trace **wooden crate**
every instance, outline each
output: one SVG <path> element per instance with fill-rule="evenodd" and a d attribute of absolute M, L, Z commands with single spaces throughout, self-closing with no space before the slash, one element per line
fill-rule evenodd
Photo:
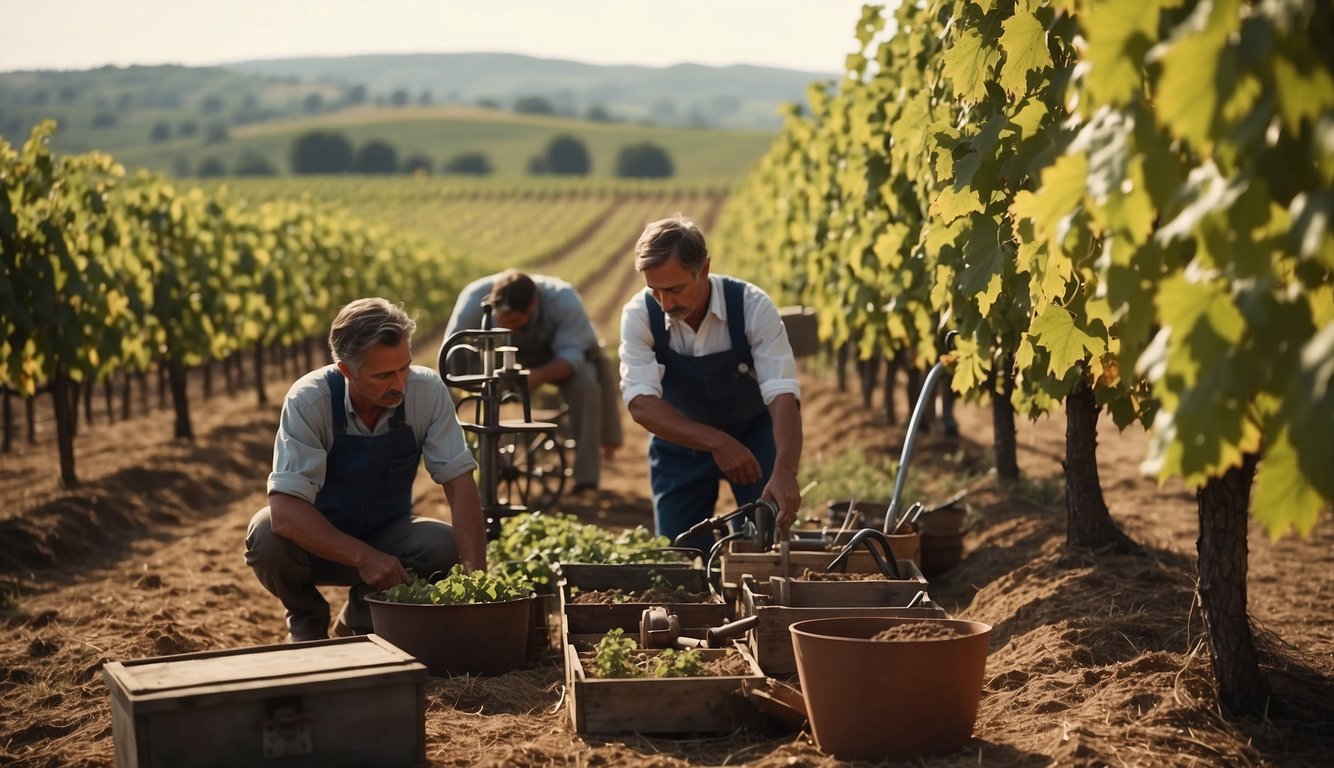
<path fill-rule="evenodd" d="M 110 693 L 116 765 L 123 768 L 260 765 L 304 766 L 425 766 L 424 690 L 427 668 L 376 634 L 332 640 L 195 653 L 106 663 L 103 676 Z"/>
<path fill-rule="evenodd" d="M 617 588 L 631 590 L 647 589 L 654 585 L 656 576 L 666 580 L 673 586 L 683 586 L 690 592 L 702 592 L 707 590 L 707 581 L 703 568 L 697 565 L 675 562 L 657 563 L 614 564 L 558 563 L 553 569 L 558 592 L 573 587 L 583 590 L 603 590 Z"/>
<path fill-rule="evenodd" d="M 782 576 L 781 554 L 775 551 L 758 552 L 750 542 L 739 542 L 733 541 L 722 555 L 722 581 L 725 591 L 739 592 L 741 576 L 749 574 L 759 581 L 765 581 L 771 576 Z M 837 551 L 822 551 L 792 550 L 789 554 L 789 577 L 798 577 L 807 569 L 821 571 L 838 555 Z M 881 573 L 879 568 L 870 552 L 865 549 L 857 549 L 850 554 L 846 561 L 846 573 Z M 901 574 L 908 578 L 925 580 L 916 564 L 911 560 L 895 559 Z"/>
<path fill-rule="evenodd" d="M 752 672 L 745 676 L 710 677 L 602 679 L 587 677 L 578 655 L 579 650 L 572 644 L 566 646 L 566 674 L 571 718 L 577 734 L 615 733 L 725 733 L 741 728 L 763 728 L 765 718 L 742 693 L 743 683 L 758 684 L 764 677 L 749 650 L 738 643 L 730 649 L 744 656 Z M 700 649 L 707 658 L 726 654 L 729 649 Z M 642 650 L 636 653 L 654 654 L 662 651 Z"/>
<path fill-rule="evenodd" d="M 748 576 L 742 579 L 741 594 L 742 613 L 746 616 L 758 616 L 757 624 L 748 634 L 749 647 L 762 671 L 769 675 L 788 676 L 796 674 L 796 662 L 789 628 L 795 622 L 808 619 L 842 616 L 864 616 L 918 618 L 950 618 L 950 614 L 928 599 L 918 607 L 903 607 L 914 598 L 925 583 L 880 581 L 806 582 L 787 580 L 788 605 L 774 603 L 773 593 L 782 587 L 778 576 L 765 585 Z"/>
<path fill-rule="evenodd" d="M 655 606 L 663 606 L 669 613 L 676 614 L 682 627 L 695 628 L 706 628 L 722 625 L 730 619 L 730 606 L 717 595 L 708 603 L 656 603 L 630 602 L 615 604 L 582 604 L 569 602 L 567 595 L 561 594 L 564 635 L 597 633 L 601 634 L 618 627 L 634 636 L 638 635 L 642 614 L 645 609 Z"/>

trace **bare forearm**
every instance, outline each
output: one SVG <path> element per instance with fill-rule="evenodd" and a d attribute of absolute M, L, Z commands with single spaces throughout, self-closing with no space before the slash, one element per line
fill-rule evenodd
<path fill-rule="evenodd" d="M 660 397 L 640 396 L 632 400 L 627 408 L 632 419 L 653 434 L 669 442 L 698 450 L 714 452 L 722 439 L 731 439 L 723 432 L 688 418 Z"/>
<path fill-rule="evenodd" d="M 795 477 L 798 472 L 803 445 L 803 431 L 799 403 L 793 395 L 785 394 L 775 398 L 768 407 L 772 419 L 776 446 L 776 457 L 774 472 L 784 471 Z"/>
<path fill-rule="evenodd" d="M 481 510 L 479 493 L 472 473 L 467 473 L 442 485 L 451 510 L 451 520 L 460 560 L 466 571 L 486 570 L 485 533 L 485 523 Z"/>
<path fill-rule="evenodd" d="M 328 520 L 314 505 L 298 497 L 273 492 L 269 497 L 273 533 L 291 541 L 304 550 L 322 559 L 360 568 L 375 550 L 365 543 L 338 530 Z"/>

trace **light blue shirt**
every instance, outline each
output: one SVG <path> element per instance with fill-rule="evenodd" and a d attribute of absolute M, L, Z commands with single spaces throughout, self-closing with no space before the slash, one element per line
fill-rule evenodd
<path fill-rule="evenodd" d="M 295 382 L 285 397 L 275 442 L 272 469 L 267 485 L 269 493 L 279 492 L 313 502 L 324 484 L 328 454 L 334 439 L 330 389 L 325 378 L 326 367 L 310 372 Z M 421 450 L 427 471 L 434 482 L 443 484 L 475 469 L 477 464 L 468 447 L 448 389 L 437 372 L 429 368 L 414 365 L 410 367 L 405 387 L 405 418 Z M 346 410 L 348 434 L 374 436 L 388 432 L 392 409 L 384 409 L 376 425 L 367 425 L 357 415 L 350 401 L 350 390 L 345 389 L 343 406 Z"/>
<path fill-rule="evenodd" d="M 511 334 L 512 341 L 521 351 L 521 363 L 524 356 L 522 351 L 532 338 L 543 337 L 552 357 L 568 361 L 577 372 L 589 365 L 589 351 L 599 349 L 599 342 L 576 288 L 567 282 L 551 276 L 530 274 L 536 288 L 539 299 L 537 311 L 526 327 Z M 478 279 L 465 287 L 459 296 L 445 332 L 446 340 L 457 331 L 480 328 L 482 319 L 482 304 L 489 294 L 498 274 Z M 545 349 L 532 351 L 545 357 Z"/>

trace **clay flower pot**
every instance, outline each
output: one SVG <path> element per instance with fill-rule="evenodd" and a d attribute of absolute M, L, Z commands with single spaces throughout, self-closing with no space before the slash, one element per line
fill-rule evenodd
<path fill-rule="evenodd" d="M 442 605 L 391 602 L 383 599 L 382 592 L 367 596 L 375 633 L 425 664 L 431 675 L 442 676 L 459 674 L 498 675 L 522 666 L 528 661 L 530 636 L 538 599 L 537 595 L 495 602 Z"/>
<path fill-rule="evenodd" d="M 981 693 L 991 625 L 961 620 L 876 617 L 839 617 L 798 621 L 790 627 L 800 684 L 815 739 L 820 750 L 841 759 L 898 760 L 957 751 L 971 737 Z M 927 623 L 950 630 L 938 638 L 909 640 L 874 640 L 875 635 L 893 626 Z"/>

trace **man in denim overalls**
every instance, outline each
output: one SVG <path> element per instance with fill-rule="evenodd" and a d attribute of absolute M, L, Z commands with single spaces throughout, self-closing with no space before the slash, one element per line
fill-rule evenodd
<path fill-rule="evenodd" d="M 673 539 L 695 523 L 714 515 L 719 479 L 728 480 L 738 507 L 765 497 L 778 505 L 778 528 L 785 531 L 796 518 L 801 501 L 797 478 L 803 436 L 800 415 L 800 390 L 793 353 L 776 306 L 759 287 L 734 278 L 711 274 L 705 238 L 696 223 L 679 214 L 647 225 L 636 245 L 636 269 L 643 275 L 646 288 L 629 301 L 622 311 L 620 357 L 622 397 L 632 418 L 652 433 L 649 455 L 656 532 Z M 713 542 L 704 533 L 683 544 L 707 551 Z"/>
<path fill-rule="evenodd" d="M 309 373 L 294 384 L 284 400 L 268 488 L 270 505 L 253 516 L 246 538 L 246 560 L 266 589 L 279 598 L 286 610 L 289 642 L 327 638 L 331 611 L 316 585 L 349 586 L 348 601 L 332 627 L 335 635 L 365 634 L 372 629 L 365 595 L 409 580 L 409 571 L 426 578 L 459 562 L 468 570 L 486 569 L 484 524 L 473 472 L 477 465 L 467 446 L 448 390 L 436 370 L 411 364 L 411 339 L 416 323 L 400 308 L 381 298 L 358 299 L 342 308 L 332 325 L 329 340 L 334 364 Z M 430 477 L 443 487 L 454 524 L 412 515 L 413 483 L 423 459 Z"/>

